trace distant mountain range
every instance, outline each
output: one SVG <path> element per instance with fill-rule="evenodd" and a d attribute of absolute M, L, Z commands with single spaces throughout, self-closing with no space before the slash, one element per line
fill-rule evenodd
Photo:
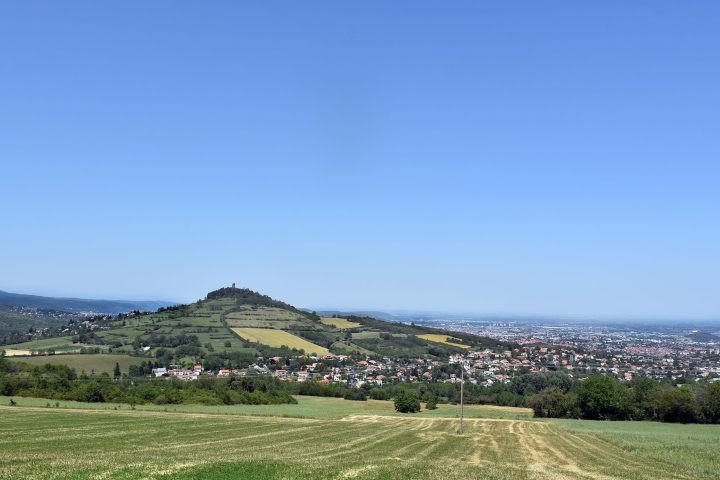
<path fill-rule="evenodd" d="M 6 292 L 0 290 L 0 305 L 51 310 L 74 313 L 91 312 L 102 314 L 115 314 L 134 311 L 154 311 L 159 308 L 174 305 L 174 302 L 158 301 L 107 300 L 36 296 Z"/>
<path fill-rule="evenodd" d="M 388 321 L 401 321 L 398 317 L 392 314 L 386 312 L 369 310 L 358 311 L 352 310 L 319 310 L 315 312 L 318 315 L 327 317 L 348 315 L 372 317 L 378 319 Z M 303 309 L 306 311 L 312 311 L 309 309 Z"/>

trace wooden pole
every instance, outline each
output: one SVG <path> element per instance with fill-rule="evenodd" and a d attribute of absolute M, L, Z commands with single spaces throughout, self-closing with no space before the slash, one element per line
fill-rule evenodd
<path fill-rule="evenodd" d="M 461 372 L 461 377 L 460 400 L 460 433 L 463 434 L 463 428 L 464 406 L 464 366 L 462 361 L 460 362 Z"/>

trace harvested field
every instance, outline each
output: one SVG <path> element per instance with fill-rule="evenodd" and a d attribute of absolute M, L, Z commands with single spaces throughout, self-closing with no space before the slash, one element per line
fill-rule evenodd
<path fill-rule="evenodd" d="M 679 465 L 667 460 L 640 455 L 590 434 L 573 433 L 552 422 L 494 419 L 467 419 L 463 435 L 458 433 L 456 419 L 365 415 L 351 415 L 339 420 L 242 417 L 238 416 L 157 412 L 72 410 L 0 406 L 0 478 L 115 479 L 271 479 L 330 479 L 345 478 L 368 479 L 557 479 L 640 480 L 717 478 L 720 470 Z M 715 429 L 715 439 L 720 438 L 720 429 Z"/>

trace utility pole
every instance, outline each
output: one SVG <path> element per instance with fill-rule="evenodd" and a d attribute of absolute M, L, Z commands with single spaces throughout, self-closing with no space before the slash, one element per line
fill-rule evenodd
<path fill-rule="evenodd" d="M 464 390 L 464 359 L 460 361 L 461 373 L 460 401 L 460 433 L 463 434 L 463 427 L 464 405 L 464 396 L 463 398 Z"/>

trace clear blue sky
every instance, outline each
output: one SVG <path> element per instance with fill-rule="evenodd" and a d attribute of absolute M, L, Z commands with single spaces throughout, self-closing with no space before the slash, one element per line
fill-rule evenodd
<path fill-rule="evenodd" d="M 560 2 L 187 2 L 174 0 L 147 2 L 3 2 L 0 6 L 0 289 L 25 293 L 93 297 L 192 301 L 233 281 L 301 306 L 521 313 L 690 316 L 720 316 L 720 2 Z"/>

